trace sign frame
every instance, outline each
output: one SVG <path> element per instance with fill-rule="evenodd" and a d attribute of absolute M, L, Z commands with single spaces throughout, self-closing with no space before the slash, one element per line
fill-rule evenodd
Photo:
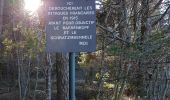
<path fill-rule="evenodd" d="M 95 0 L 48 0 L 48 2 L 46 5 L 46 51 L 49 52 L 91 52 L 96 50 L 96 13 Z"/>

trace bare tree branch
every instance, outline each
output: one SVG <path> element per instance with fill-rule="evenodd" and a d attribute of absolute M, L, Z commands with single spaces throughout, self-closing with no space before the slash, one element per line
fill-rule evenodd
<path fill-rule="evenodd" d="M 154 6 L 152 10 L 150 10 L 150 14 L 155 12 L 156 9 L 161 5 L 163 0 L 159 0 L 155 6 Z"/>
<path fill-rule="evenodd" d="M 118 36 L 119 33 L 113 30 L 106 28 L 103 26 L 99 24 L 97 24 L 97 26 L 104 30 L 108 31 L 108 32 L 112 33 L 114 38 L 128 44 L 129 44 L 131 43 L 123 39 Z"/>
<path fill-rule="evenodd" d="M 152 27 L 153 27 L 159 23 L 164 17 L 167 13 L 170 8 L 170 4 L 166 10 L 159 19 L 154 22 L 153 21 Z"/>

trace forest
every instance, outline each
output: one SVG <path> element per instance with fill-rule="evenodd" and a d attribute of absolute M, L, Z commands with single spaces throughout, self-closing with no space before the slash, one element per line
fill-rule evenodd
<path fill-rule="evenodd" d="M 76 89 L 76 100 L 170 100 L 170 0 L 94 0 L 96 7 L 96 52 L 77 52 L 75 57 L 76 61 Z M 45 26 L 46 21 L 44 13 L 46 3 L 51 0 L 24 0 L 0 0 L 0 100 L 69 100 L 69 53 L 64 53 L 60 52 L 54 53 L 45 52 L 46 36 Z M 26 7 L 26 1 L 30 1 L 30 6 Z M 59 2 L 63 0 L 55 0 Z"/>

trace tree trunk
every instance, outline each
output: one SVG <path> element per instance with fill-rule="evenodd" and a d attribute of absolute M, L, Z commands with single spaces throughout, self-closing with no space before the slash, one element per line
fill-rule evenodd
<path fill-rule="evenodd" d="M 127 77 L 129 73 L 130 67 L 131 69 L 131 64 L 128 64 L 127 67 L 127 71 L 123 73 L 125 73 L 125 76 L 123 77 L 125 77 L 122 81 L 120 87 L 119 95 L 118 96 L 118 100 L 120 100 L 122 98 L 125 88 L 125 86 L 127 83 L 126 79 L 127 81 Z"/>
<path fill-rule="evenodd" d="M 4 0 L 0 0 L 0 36 L 1 36 L 3 24 L 3 12 L 4 4 Z"/>
<path fill-rule="evenodd" d="M 47 88 L 47 96 L 46 100 L 51 100 L 51 96 L 52 90 L 51 89 L 52 85 L 51 74 L 51 70 L 50 66 L 49 66 L 47 74 L 47 81 L 48 79 Z"/>
<path fill-rule="evenodd" d="M 168 90 L 170 81 L 169 82 L 168 73 L 170 72 L 166 71 L 165 74 L 165 85 L 163 90 L 162 99 L 160 100 L 165 100 L 166 94 Z"/>
<path fill-rule="evenodd" d="M 30 71 L 28 70 L 30 66 L 30 63 L 29 66 L 26 67 L 23 63 L 23 57 L 21 52 L 23 52 L 21 49 L 20 51 L 18 47 L 17 49 L 17 58 L 18 72 L 18 80 L 19 88 L 20 96 L 20 100 L 26 100 L 26 97 L 28 93 L 28 86 L 29 80 L 29 76 L 28 76 Z"/>
<path fill-rule="evenodd" d="M 138 12 L 137 14 L 138 2 L 140 0 L 134 1 L 133 4 L 133 17 L 132 21 L 133 25 L 133 31 L 132 29 L 133 35 L 131 38 L 132 38 L 132 42 L 135 42 L 136 41 L 137 33 L 139 29 L 138 26 L 139 28 L 138 21 L 139 23 L 138 18 Z"/>
<path fill-rule="evenodd" d="M 140 43 L 143 44 L 143 43 L 146 38 L 147 33 L 148 35 L 148 26 L 147 28 L 148 21 L 148 17 L 149 11 L 148 13 L 149 9 L 149 0 L 142 0 L 141 3 L 141 15 L 142 13 L 141 18 L 141 39 Z"/>
<path fill-rule="evenodd" d="M 48 63 L 47 74 L 47 95 L 46 100 L 51 100 L 51 95 L 52 91 L 51 87 L 52 89 L 52 82 L 51 78 L 52 70 L 51 72 L 52 68 L 52 66 L 51 57 L 49 53 L 47 56 L 48 61 L 49 65 Z"/>
<path fill-rule="evenodd" d="M 57 77 L 56 75 L 57 83 L 57 100 L 69 100 L 69 60 L 68 62 L 69 58 L 68 59 L 69 55 L 66 53 L 56 53 L 56 67 Z"/>

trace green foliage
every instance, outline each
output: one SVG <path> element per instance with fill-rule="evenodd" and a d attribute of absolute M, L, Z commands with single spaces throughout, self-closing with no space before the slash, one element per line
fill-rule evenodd
<path fill-rule="evenodd" d="M 78 63 L 82 66 L 86 66 L 88 64 L 86 62 L 87 54 L 83 53 L 80 53 L 78 60 Z"/>
<path fill-rule="evenodd" d="M 111 46 L 110 46 L 107 50 L 109 54 L 111 54 L 115 55 L 122 51 L 121 47 L 117 45 L 113 45 Z"/>
<path fill-rule="evenodd" d="M 37 41 L 38 43 L 35 31 L 30 28 L 26 29 L 28 28 L 25 28 L 21 31 L 24 33 L 25 41 L 25 47 L 28 49 L 32 49 L 32 48 L 37 46 Z"/>
<path fill-rule="evenodd" d="M 104 75 L 102 77 L 105 82 L 108 78 L 109 80 L 110 75 L 109 72 L 108 72 L 104 73 Z M 100 76 L 100 74 L 98 73 L 96 73 L 96 79 L 99 80 Z"/>
<path fill-rule="evenodd" d="M 107 89 L 113 89 L 114 88 L 114 84 L 106 82 L 105 81 L 103 87 Z"/>
<path fill-rule="evenodd" d="M 142 59 L 156 57 L 156 55 L 159 56 L 161 54 L 169 52 L 169 50 L 168 49 L 164 49 L 170 46 L 170 34 L 166 33 L 167 32 L 163 30 L 161 31 L 156 31 L 152 33 L 153 34 L 149 36 L 147 41 L 145 41 L 143 45 L 141 45 L 137 43 L 130 44 L 128 47 L 121 47 L 120 45 L 116 44 L 114 44 L 108 47 L 107 52 L 110 55 L 116 55 L 120 54 L 120 53 L 125 55 L 127 57 L 131 59 L 139 59 L 144 58 Z"/>
<path fill-rule="evenodd" d="M 4 57 L 7 57 L 5 58 L 2 57 L 2 59 L 5 59 L 10 57 L 11 53 L 14 54 L 16 54 L 18 50 L 22 53 L 25 59 L 29 57 L 36 58 L 37 53 L 39 53 L 44 52 L 45 44 L 45 34 L 37 27 L 33 27 L 26 24 L 21 20 L 18 24 L 17 22 L 16 28 L 13 28 L 13 30 L 10 30 L 6 29 L 3 33 L 2 38 L 2 42 L 4 49 L 3 47 L 3 52 L 2 52 Z M 40 32 L 41 36 L 39 37 L 38 36 L 38 32 Z M 39 38 L 39 40 L 37 39 Z"/>
<path fill-rule="evenodd" d="M 11 51 L 12 50 L 13 42 L 13 41 L 7 38 L 5 38 L 2 43 L 5 47 L 6 52 L 7 51 Z"/>
<path fill-rule="evenodd" d="M 96 60 L 96 54 L 90 53 L 80 53 L 78 57 L 78 64 L 80 64 L 80 66 L 87 66 L 85 67 L 90 66 L 91 63 L 94 63 L 90 61 Z M 97 68 L 97 65 L 96 66 Z"/>
<path fill-rule="evenodd" d="M 142 47 L 138 44 L 131 44 L 130 46 L 125 48 L 123 46 L 123 48 L 119 46 L 121 45 L 114 45 L 110 46 L 107 50 L 107 53 L 110 55 L 119 55 L 121 52 L 121 54 L 125 54 L 127 56 L 132 59 L 135 59 L 141 56 L 141 49 Z"/>

